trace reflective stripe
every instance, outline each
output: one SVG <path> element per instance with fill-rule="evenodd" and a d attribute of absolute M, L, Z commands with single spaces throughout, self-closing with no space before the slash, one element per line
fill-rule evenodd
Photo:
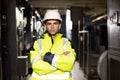
<path fill-rule="evenodd" d="M 72 53 L 70 53 L 71 56 L 76 56 Z"/>
<path fill-rule="evenodd" d="M 56 67 L 56 65 L 59 55 L 55 54 L 52 61 L 52 66 Z"/>
<path fill-rule="evenodd" d="M 64 38 L 64 43 L 63 48 L 65 52 L 67 48 L 67 43 L 68 39 Z M 76 56 L 74 54 L 70 53 L 71 56 Z"/>
<path fill-rule="evenodd" d="M 42 49 L 41 40 L 39 40 L 41 39 L 37 40 L 40 52 L 40 56 L 42 53 Z M 40 57 L 36 57 L 32 59 L 31 63 L 33 63 L 38 60 L 42 58 Z"/>
<path fill-rule="evenodd" d="M 34 72 L 32 74 L 33 77 L 45 79 L 53 79 L 57 80 L 58 79 L 64 79 L 71 78 L 71 76 L 69 72 L 65 72 L 64 74 L 49 74 L 43 75 L 41 76 Z"/>
<path fill-rule="evenodd" d="M 39 40 L 41 39 L 37 40 L 40 51 L 40 56 L 42 53 L 42 49 L 41 40 Z"/>
<path fill-rule="evenodd" d="M 63 47 L 64 51 L 66 51 L 67 43 L 68 39 L 64 38 L 64 42 Z"/>
<path fill-rule="evenodd" d="M 57 69 L 56 67 L 52 66 L 52 69 L 53 71 Z"/>
<path fill-rule="evenodd" d="M 37 57 L 36 57 L 32 59 L 31 63 L 33 63 L 41 58 Z"/>
<path fill-rule="evenodd" d="M 52 66 L 56 67 L 56 65 L 59 55 L 55 54 L 52 61 Z M 66 51 L 67 45 L 67 43 L 68 39 L 64 38 L 64 42 L 63 47 L 64 51 Z M 72 53 L 71 52 L 71 54 L 72 54 Z"/>

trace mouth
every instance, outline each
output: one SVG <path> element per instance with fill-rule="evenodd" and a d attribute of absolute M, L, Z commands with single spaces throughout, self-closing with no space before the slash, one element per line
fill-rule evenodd
<path fill-rule="evenodd" d="M 48 32 L 52 35 L 56 34 L 56 31 L 52 29 L 53 30 L 51 30 Z"/>
<path fill-rule="evenodd" d="M 51 28 L 50 32 L 54 32 L 56 30 L 52 29 Z"/>

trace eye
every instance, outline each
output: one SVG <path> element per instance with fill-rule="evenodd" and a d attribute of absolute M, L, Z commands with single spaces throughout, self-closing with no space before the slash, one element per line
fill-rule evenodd
<path fill-rule="evenodd" d="M 53 23 L 46 23 L 47 26 L 49 26 Z"/>
<path fill-rule="evenodd" d="M 59 25 L 59 22 L 55 22 L 54 25 Z"/>

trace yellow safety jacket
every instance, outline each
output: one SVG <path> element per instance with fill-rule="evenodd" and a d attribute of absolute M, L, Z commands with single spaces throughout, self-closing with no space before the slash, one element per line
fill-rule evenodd
<path fill-rule="evenodd" d="M 30 58 L 32 65 L 33 72 L 31 76 L 30 80 L 72 80 L 71 74 L 71 70 L 72 70 L 74 65 L 76 54 L 74 50 L 71 46 L 71 44 L 69 40 L 61 36 L 63 36 L 64 35 L 60 34 L 61 33 L 56 34 L 53 44 L 52 41 L 51 36 L 47 33 L 45 33 L 43 39 L 39 39 L 34 42 L 34 50 L 30 51 Z M 48 52 L 50 52 L 55 55 L 54 56 L 52 60 L 51 64 L 41 59 L 41 56 L 43 56 Z M 63 51 L 64 52 L 69 50 L 70 54 L 66 55 L 63 55 Z"/>

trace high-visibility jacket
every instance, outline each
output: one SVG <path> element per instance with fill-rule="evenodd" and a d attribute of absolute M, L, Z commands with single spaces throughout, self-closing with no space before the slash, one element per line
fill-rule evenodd
<path fill-rule="evenodd" d="M 32 72 L 31 79 L 29 80 L 72 80 L 71 76 L 71 72 L 73 68 L 75 60 L 76 55 L 75 51 L 71 46 L 71 44 L 69 40 L 61 36 L 64 36 L 60 33 L 56 34 L 55 39 L 54 37 L 54 41 L 53 42 L 51 36 L 47 33 L 45 33 L 43 39 L 39 39 L 34 42 L 34 47 L 33 45 L 34 50 L 31 50 L 30 53 L 30 60 L 32 64 L 33 74 Z M 41 59 L 41 56 L 43 56 L 48 52 L 50 52 L 55 55 L 54 56 L 52 60 L 51 64 Z M 65 55 L 62 53 L 66 51 L 67 51 L 71 52 L 67 55 Z"/>

